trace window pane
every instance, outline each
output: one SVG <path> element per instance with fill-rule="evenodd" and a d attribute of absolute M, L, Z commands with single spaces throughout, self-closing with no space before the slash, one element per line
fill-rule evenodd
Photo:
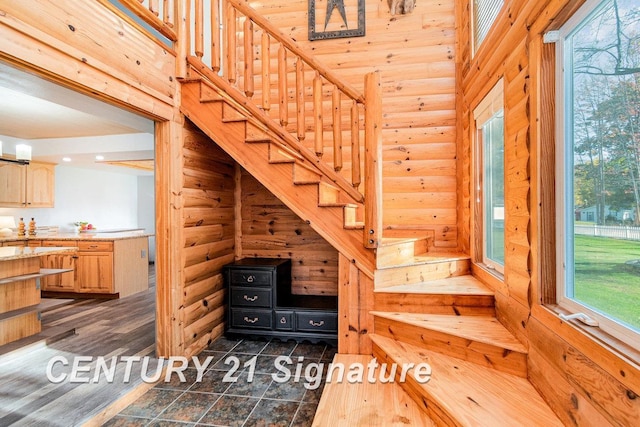
<path fill-rule="evenodd" d="M 567 119 L 571 122 L 567 129 L 569 178 L 567 189 L 574 196 L 568 202 L 565 218 L 568 229 L 573 229 L 573 238 L 567 238 L 567 259 L 566 296 L 610 317 L 640 330 L 640 157 L 640 16 L 636 0 L 610 0 L 604 2 L 567 36 L 565 44 L 566 96 L 568 100 Z"/>
<path fill-rule="evenodd" d="M 502 110 L 486 122 L 482 128 L 484 176 L 483 200 L 484 222 L 484 254 L 485 258 L 503 266 L 504 262 L 504 148 L 503 114 Z"/>
<path fill-rule="evenodd" d="M 476 51 L 488 33 L 500 10 L 503 4 L 503 0 L 473 0 L 473 9 L 474 15 L 473 19 L 474 25 L 474 51 Z"/>

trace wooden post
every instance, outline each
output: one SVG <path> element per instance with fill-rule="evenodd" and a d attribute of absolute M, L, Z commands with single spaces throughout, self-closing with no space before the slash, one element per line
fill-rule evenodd
<path fill-rule="evenodd" d="M 220 25 L 222 22 L 222 17 L 220 14 L 219 0 L 211 0 L 211 19 L 210 21 L 212 34 L 211 35 L 211 43 L 212 47 L 211 56 L 211 67 L 214 72 L 219 72 L 221 65 L 221 52 Z"/>
<path fill-rule="evenodd" d="M 190 56 L 190 0 L 186 0 L 182 1 L 176 1 L 174 4 L 174 14 L 177 18 L 177 35 L 178 35 L 175 48 L 177 52 L 176 67 L 176 76 L 182 78 L 188 77 L 187 57 Z"/>
<path fill-rule="evenodd" d="M 244 90 L 247 97 L 252 98 L 254 91 L 253 55 L 253 23 L 249 17 L 245 17 L 243 29 L 244 35 Z"/>
<path fill-rule="evenodd" d="M 262 107 L 264 111 L 270 111 L 270 42 L 269 35 L 266 30 L 262 30 L 261 47 L 261 53 L 262 57 L 261 61 L 262 65 Z"/>
<path fill-rule="evenodd" d="M 297 135 L 299 140 L 304 140 L 305 136 L 305 109 L 304 90 L 305 86 L 304 81 L 304 65 L 302 60 L 299 57 L 296 62 L 296 93 L 297 115 Z"/>
<path fill-rule="evenodd" d="M 323 153 L 323 123 L 322 100 L 322 79 L 319 73 L 317 71 L 314 79 L 313 86 L 314 114 L 314 118 L 315 140 L 314 139 L 315 154 L 319 157 L 321 157 Z"/>
<path fill-rule="evenodd" d="M 357 101 L 353 100 L 351 108 L 351 142 L 352 180 L 352 184 L 354 188 L 360 187 L 359 186 L 361 182 L 360 147 L 359 135 L 360 133 L 360 118 L 358 105 Z"/>
<path fill-rule="evenodd" d="M 195 55 L 200 59 L 202 59 L 204 52 L 203 46 L 204 42 L 203 25 L 203 4 L 202 0 L 195 0 Z"/>
<path fill-rule="evenodd" d="M 278 52 L 278 66 L 279 100 L 279 116 L 281 125 L 286 127 L 288 123 L 288 104 L 287 100 L 288 96 L 287 91 L 287 60 L 286 49 L 284 45 L 280 45 Z"/>
<path fill-rule="evenodd" d="M 341 170 L 343 165 L 342 156 L 342 124 L 341 117 L 342 119 L 341 102 L 341 94 L 338 88 L 334 85 L 333 89 L 332 100 L 333 122 L 332 126 L 333 130 L 334 164 L 334 170 L 339 171 Z"/>
<path fill-rule="evenodd" d="M 382 96 L 381 77 L 378 71 L 365 75 L 365 179 L 365 223 L 364 246 L 370 248 L 377 248 L 381 239 L 382 227 L 382 197 L 381 193 L 382 187 Z"/>
<path fill-rule="evenodd" d="M 236 80 L 236 9 L 228 2 L 226 13 L 226 29 L 227 33 L 226 42 L 226 56 L 227 62 L 226 73 L 227 79 L 230 83 L 234 83 Z"/>

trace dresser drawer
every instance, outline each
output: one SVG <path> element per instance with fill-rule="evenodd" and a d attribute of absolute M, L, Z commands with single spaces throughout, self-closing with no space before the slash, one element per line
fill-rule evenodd
<path fill-rule="evenodd" d="M 307 311 L 295 311 L 296 323 L 296 328 L 299 331 L 314 332 L 337 332 L 337 312 Z"/>
<path fill-rule="evenodd" d="M 236 327 L 258 329 L 272 329 L 272 314 L 271 310 L 247 309 L 231 309 L 231 326 Z"/>
<path fill-rule="evenodd" d="M 95 241 L 91 242 L 85 241 L 78 241 L 78 245 L 79 251 L 104 252 L 108 252 L 113 251 L 113 242 L 105 241 Z"/>
<path fill-rule="evenodd" d="M 232 306 L 264 307 L 269 308 L 271 307 L 271 289 L 257 288 L 233 287 L 231 290 L 231 302 Z"/>
<path fill-rule="evenodd" d="M 275 310 L 275 323 L 274 325 L 276 330 L 280 330 L 289 331 L 293 330 L 294 313 L 290 311 L 285 311 Z"/>
<path fill-rule="evenodd" d="M 244 286 L 248 285 L 253 286 L 271 286 L 272 282 L 272 271 L 246 270 L 240 270 L 232 269 L 230 272 L 230 285 L 232 286 L 236 285 Z"/>

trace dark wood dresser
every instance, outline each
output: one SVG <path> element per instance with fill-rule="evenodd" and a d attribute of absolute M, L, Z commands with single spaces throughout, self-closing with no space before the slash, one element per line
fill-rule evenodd
<path fill-rule="evenodd" d="M 225 280 L 228 287 L 228 319 L 226 332 L 228 336 L 250 336 L 277 337 L 284 340 L 293 339 L 298 341 L 325 342 L 337 345 L 337 296 L 295 295 L 291 293 L 291 259 L 244 258 L 224 267 Z"/>

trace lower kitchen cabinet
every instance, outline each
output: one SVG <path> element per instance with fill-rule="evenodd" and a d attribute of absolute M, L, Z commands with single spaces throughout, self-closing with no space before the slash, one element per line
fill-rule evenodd
<path fill-rule="evenodd" d="M 113 266 L 113 252 L 85 252 L 79 251 L 78 255 L 76 275 L 77 287 L 77 292 L 104 293 L 114 293 Z"/>

